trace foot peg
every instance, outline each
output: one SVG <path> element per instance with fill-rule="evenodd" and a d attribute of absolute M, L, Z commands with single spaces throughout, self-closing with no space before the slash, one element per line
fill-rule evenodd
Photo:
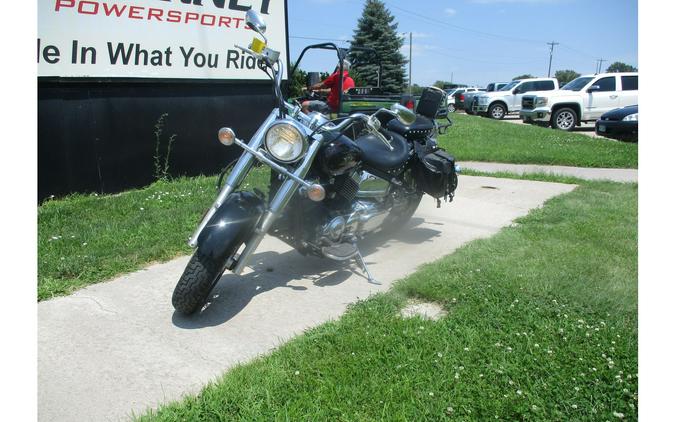
<path fill-rule="evenodd" d="M 368 282 L 372 284 L 380 285 L 382 284 L 378 282 L 372 277 L 356 243 L 345 243 L 347 242 L 330 246 L 322 247 L 322 252 L 325 257 L 338 261 L 342 261 L 354 258 L 366 274 Z"/>

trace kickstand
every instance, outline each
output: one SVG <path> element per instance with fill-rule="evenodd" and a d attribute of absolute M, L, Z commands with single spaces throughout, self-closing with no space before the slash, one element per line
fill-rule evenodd
<path fill-rule="evenodd" d="M 355 257 L 355 258 L 365 272 L 369 283 L 377 285 L 383 284 L 374 279 L 370 273 L 366 264 L 360 252 L 357 247 L 357 251 Z"/>

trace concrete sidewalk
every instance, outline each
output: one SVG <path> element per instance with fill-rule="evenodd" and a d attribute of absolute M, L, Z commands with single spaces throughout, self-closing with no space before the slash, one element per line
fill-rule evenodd
<path fill-rule="evenodd" d="M 491 173 L 498 172 L 509 172 L 518 174 L 533 173 L 542 173 L 566 176 L 571 176 L 587 180 L 607 180 L 619 182 L 638 182 L 638 169 L 596 168 L 590 168 L 563 166 L 557 166 L 522 164 L 495 163 L 487 162 L 461 161 L 457 163 L 464 169 L 470 169 L 478 171 Z"/>
<path fill-rule="evenodd" d="M 437 208 L 432 198 L 425 198 L 413 219 L 394 239 L 373 238 L 361 245 L 369 269 L 382 285 L 369 284 L 355 265 L 302 256 L 275 238 L 266 237 L 252 261 L 252 267 L 241 276 L 224 275 L 215 289 L 211 305 L 200 315 L 188 318 L 174 314 L 171 304 L 172 291 L 188 260 L 183 257 L 80 290 L 72 295 L 38 303 L 38 411 L 40 421 L 117 421 L 167 402 L 180 399 L 184 393 L 196 393 L 208 382 L 217 378 L 234 365 L 265 353 L 308 328 L 339 317 L 350 303 L 388 289 L 394 281 L 414 272 L 419 265 L 442 257 L 469 241 L 490 236 L 551 197 L 574 190 L 574 185 L 481 177 L 461 176 L 455 201 Z"/>

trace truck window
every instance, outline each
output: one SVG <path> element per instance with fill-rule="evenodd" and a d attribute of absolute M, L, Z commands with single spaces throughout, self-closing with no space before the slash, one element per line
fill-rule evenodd
<path fill-rule="evenodd" d="M 638 76 L 621 76 L 622 85 L 622 89 L 623 91 L 627 91 L 638 90 Z"/>
<path fill-rule="evenodd" d="M 535 83 L 537 83 L 533 81 L 531 82 L 525 82 L 521 84 L 518 88 L 519 88 L 520 93 L 524 93 L 536 90 L 536 86 Z"/>
<path fill-rule="evenodd" d="M 535 90 L 538 91 L 543 91 L 554 90 L 555 86 L 553 81 L 547 80 L 549 81 L 536 81 L 535 84 Z"/>
<path fill-rule="evenodd" d="M 600 79 L 593 83 L 593 85 L 597 85 L 600 87 L 598 91 L 600 92 L 615 91 L 616 91 L 616 78 L 613 76 L 609 77 L 605 77 Z"/>
<path fill-rule="evenodd" d="M 579 77 L 568 83 L 561 89 L 563 90 L 580 91 L 586 84 L 592 80 L 592 77 Z"/>

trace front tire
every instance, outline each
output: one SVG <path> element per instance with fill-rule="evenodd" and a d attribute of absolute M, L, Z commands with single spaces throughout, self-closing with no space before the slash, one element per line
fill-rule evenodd
<path fill-rule="evenodd" d="M 175 309 L 180 313 L 185 315 L 189 315 L 201 309 L 206 301 L 209 294 L 221 276 L 222 272 L 218 265 L 206 256 L 200 254 L 197 249 L 185 269 L 173 292 L 172 303 Z"/>
<path fill-rule="evenodd" d="M 567 131 L 571 131 L 575 128 L 577 120 L 577 114 L 573 109 L 569 108 L 560 108 L 553 113 L 551 120 L 551 124 L 552 128 Z"/>
<path fill-rule="evenodd" d="M 488 116 L 494 119 L 501 120 L 503 119 L 506 114 L 506 109 L 504 105 L 500 103 L 496 103 L 489 106 L 488 111 Z"/>

